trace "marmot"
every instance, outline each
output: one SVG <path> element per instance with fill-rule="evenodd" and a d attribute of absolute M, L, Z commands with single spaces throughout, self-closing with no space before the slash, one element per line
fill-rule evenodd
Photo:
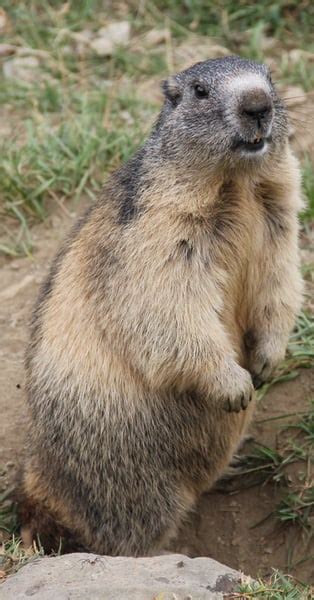
<path fill-rule="evenodd" d="M 301 205 L 299 165 L 289 149 L 287 114 L 266 66 L 233 56 L 199 63 L 169 78 L 163 85 L 165 100 L 155 126 L 142 148 L 107 181 L 98 200 L 78 222 L 55 258 L 34 310 L 26 367 L 30 421 L 29 448 L 23 476 L 24 520 L 43 543 L 51 522 L 56 522 L 60 535 L 71 534 L 82 548 L 109 555 L 149 555 L 163 549 L 202 492 L 209 489 L 226 468 L 251 417 L 255 384 L 265 381 L 284 356 L 288 338 L 301 303 L 302 289 L 298 253 L 298 211 Z"/>

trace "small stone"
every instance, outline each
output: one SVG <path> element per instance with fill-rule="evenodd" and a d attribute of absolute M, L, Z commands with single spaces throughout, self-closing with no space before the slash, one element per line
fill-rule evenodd
<path fill-rule="evenodd" d="M 292 64 L 296 64 L 300 62 L 306 61 L 307 62 L 313 62 L 314 60 L 314 53 L 300 49 L 294 49 L 290 51 L 289 50 L 288 57 Z"/>
<path fill-rule="evenodd" d="M 93 51 L 99 56 L 111 56 L 114 50 L 114 46 L 111 40 L 110 39 L 102 38 L 97 38 L 91 42 L 90 46 Z"/>
<path fill-rule="evenodd" d="M 77 53 L 81 56 L 85 54 L 86 54 L 90 44 L 93 39 L 93 32 L 89 30 L 83 30 L 81 31 L 72 33 L 72 35 L 71 36 L 75 43 L 76 48 L 75 48 Z"/>
<path fill-rule="evenodd" d="M 128 125 L 132 125 L 134 123 L 134 119 L 131 114 L 126 110 L 124 110 L 120 112 L 120 116 Z"/>
<path fill-rule="evenodd" d="M 170 35 L 170 33 L 169 29 L 165 28 L 166 29 L 153 29 L 146 33 L 145 37 L 144 38 L 144 44 L 149 47 L 153 47 L 165 42 L 169 39 Z"/>
<path fill-rule="evenodd" d="M 8 79 L 13 79 L 25 81 L 30 83 L 34 81 L 38 78 L 38 72 L 39 62 L 37 58 L 33 56 L 26 56 L 22 57 L 17 57 L 9 60 L 4 63 L 3 68 L 4 77 Z"/>
<path fill-rule="evenodd" d="M 2 43 L 4 44 L 0 44 L 0 57 L 4 57 L 9 56 L 15 54 L 16 50 L 16 46 L 15 46 L 11 44 Z M 0 17 L 1 19 L 1 14 Z"/>
<path fill-rule="evenodd" d="M 100 29 L 97 33 L 95 38 L 90 43 L 90 48 L 99 56 L 111 56 L 117 46 L 126 46 L 130 39 L 130 24 L 126 21 L 121 21 L 123 22 L 112 23 L 107 26 Z"/>
<path fill-rule="evenodd" d="M 193 63 L 207 59 L 223 57 L 231 54 L 230 50 L 227 48 L 217 44 L 213 39 L 203 36 L 194 35 L 190 37 L 188 42 L 184 42 L 176 47 L 174 49 L 174 58 L 176 69 L 183 69 L 192 65 Z"/>
<path fill-rule="evenodd" d="M 265 52 L 272 50 L 278 45 L 278 41 L 273 37 L 269 37 L 265 35 L 261 35 L 261 37 L 259 41 L 259 46 L 262 51 Z"/>

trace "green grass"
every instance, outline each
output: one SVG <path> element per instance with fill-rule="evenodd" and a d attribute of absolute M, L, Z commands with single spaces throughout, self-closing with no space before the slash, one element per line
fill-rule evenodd
<path fill-rule="evenodd" d="M 150 1 L 145 2 L 142 11 L 137 17 L 140 22 L 141 19 L 163 22 L 166 16 L 169 20 L 174 33 L 178 32 L 182 34 L 183 29 L 195 31 L 203 35 L 218 36 L 230 44 L 238 37 L 234 34 L 250 30 L 262 24 L 268 34 L 285 40 L 294 36 L 298 38 L 300 44 L 307 44 L 312 42 L 312 28 L 314 21 L 314 15 L 313 6 L 310 0 L 305 0 L 301 9 L 298 0 L 278 0 L 274 2 L 270 0 L 264 0 L 258 3 L 252 3 L 247 0 L 229 0 L 225 1 L 219 0 L 182 0 L 162 0 L 154 2 Z M 130 2 L 131 6 L 138 7 L 138 2 Z"/>
<path fill-rule="evenodd" d="M 15 508 L 14 504 L 10 499 L 10 491 L 0 494 L 0 530 L 12 535 L 16 532 L 17 525 L 17 521 Z"/>
<path fill-rule="evenodd" d="M 241 584 L 236 592 L 228 596 L 228 600 L 311 600 L 313 591 L 309 586 L 303 584 L 288 576 L 284 575 L 278 571 L 274 571 L 273 575 L 267 580 L 259 580 Z"/>
<path fill-rule="evenodd" d="M 314 19 L 313 5 L 310 0 L 303 0 L 301 7 L 298 0 L 263 0 L 257 4 L 244 0 L 188 0 L 151 0 L 141 3 L 136 0 L 129 0 L 127 16 L 137 28 L 164 23 L 166 17 L 170 21 L 175 31 L 177 28 L 196 31 L 204 35 L 227 35 L 236 31 L 242 32 L 253 27 L 261 21 L 269 34 L 279 36 L 285 39 L 297 35 L 304 44 L 309 37 L 310 41 Z M 55 0 L 43 3 L 38 0 L 27 1 L 11 0 L 3 0 L 2 6 L 17 23 L 16 29 L 18 34 L 26 37 L 27 41 L 34 46 L 44 39 L 54 34 L 55 29 L 65 25 L 73 31 L 81 29 L 83 23 L 95 25 L 109 16 L 119 18 L 126 13 L 120 9 L 119 3 L 105 3 L 98 0 L 86 0 L 70 1 L 66 10 L 64 0 Z"/>
<path fill-rule="evenodd" d="M 158 108 L 145 98 L 134 100 L 134 93 L 138 82 L 153 76 L 162 79 L 170 70 L 169 55 L 172 47 L 184 40 L 188 42 L 191 32 L 206 36 L 217 37 L 217 41 L 228 46 L 231 51 L 262 60 L 265 56 L 260 46 L 264 35 L 272 35 L 289 43 L 289 48 L 299 47 L 314 48 L 309 35 L 314 21 L 313 4 L 305 0 L 301 10 L 297 1 L 279 0 L 275 3 L 267 0 L 256 5 L 244 0 L 234 1 L 166 0 L 128 3 L 128 12 L 124 13 L 118 3 L 105 4 L 99 0 L 81 0 L 65 4 L 62 0 L 57 0 L 43 3 L 39 1 L 4 0 L 2 6 L 8 16 L 11 25 L 5 41 L 45 53 L 38 56 L 39 66 L 34 81 L 26 82 L 4 79 L 0 80 L 0 104 L 9 111 L 8 118 L 14 120 L 13 135 L 2 139 L 1 153 L 4 158 L 0 166 L 0 215 L 14 218 L 20 227 L 13 240 L 10 231 L 5 231 L 6 242 L 1 242 L 0 251 L 13 256 L 31 251 L 30 225 L 37 219 L 44 219 L 57 203 L 63 205 L 70 199 L 79 200 L 82 195 L 94 198 L 108 172 L 115 168 L 129 156 L 141 141 Z M 117 48 L 111 57 L 101 59 L 88 50 L 82 54 L 77 54 L 74 34 L 83 30 L 96 31 L 109 20 L 130 19 L 132 38 L 129 48 Z M 314 85 L 312 65 L 302 60 L 291 68 L 280 55 L 282 78 L 309 88 Z M 171 32 L 170 49 L 165 45 L 142 50 L 142 35 L 154 27 L 168 27 Z M 303 216 L 304 223 L 313 218 L 313 168 L 307 158 L 304 163 L 304 188 L 308 201 L 308 207 Z M 120 117 L 123 110 L 131 114 L 131 124 Z"/>
<path fill-rule="evenodd" d="M 1 194 L 0 213 L 13 217 L 21 224 L 19 245 L 9 244 L 0 248 L 8 254 L 17 254 L 27 241 L 28 227 L 36 219 L 44 219 L 49 211 L 69 200 L 78 201 L 83 194 L 93 200 L 105 178 L 106 174 L 128 158 L 143 139 L 142 123 L 145 115 L 145 123 L 151 119 L 151 110 L 148 103 L 144 105 L 126 94 L 117 96 L 109 90 L 82 92 L 68 90 L 68 95 L 64 97 L 60 89 L 46 86 L 36 89 L 36 94 L 24 95 L 24 110 L 30 103 L 35 103 L 36 107 L 33 112 L 33 119 L 29 119 L 23 124 L 22 141 L 19 133 L 13 138 L 5 140 L 2 145 L 3 160 L 0 165 L 0 190 Z M 123 119 L 126 109 L 129 122 L 125 123 Z M 62 118 L 56 117 L 57 113 L 62 113 Z"/>
<path fill-rule="evenodd" d="M 311 409 L 303 415 L 299 421 L 295 424 L 290 424 L 286 426 L 287 430 L 291 429 L 292 430 L 298 430 L 303 434 L 305 443 L 312 446 L 314 450 L 314 402 L 313 400 Z"/>
<path fill-rule="evenodd" d="M 288 84 L 301 86 L 306 92 L 311 92 L 314 88 L 314 77 L 313 66 L 312 62 L 308 59 L 300 57 L 300 59 L 296 62 L 292 64 L 288 57 L 283 57 L 280 62 L 280 80 L 285 83 Z"/>
<path fill-rule="evenodd" d="M 314 483 L 311 487 L 299 490 L 296 492 L 287 494 L 276 508 L 276 518 L 281 523 L 292 525 L 296 525 L 302 529 L 311 536 L 313 536 L 313 527 L 312 523 L 314 515 Z"/>
<path fill-rule="evenodd" d="M 11 575 L 19 570 L 24 565 L 39 557 L 44 556 L 43 549 L 34 543 L 32 547 L 27 549 L 23 548 L 21 539 L 17 537 L 13 534 L 11 538 L 4 542 L 0 548 L 0 569 L 6 576 Z"/>
<path fill-rule="evenodd" d="M 287 359 L 283 364 L 281 368 L 284 370 L 292 370 L 299 367 L 308 367 L 313 365 L 314 359 L 314 315 L 309 313 L 303 312 L 299 316 L 294 330 L 290 337 L 288 345 L 288 355 Z"/>
<path fill-rule="evenodd" d="M 18 564 L 23 563 L 23 554 L 19 540 L 15 536 L 17 529 L 17 519 L 15 506 L 10 497 L 10 491 L 0 494 L 0 536 L 4 541 L 0 545 L 0 583 L 1 581 L 1 572 L 6 574 L 15 569 L 15 565 Z M 17 557 L 21 554 L 21 560 Z"/>
<path fill-rule="evenodd" d="M 299 316 L 294 330 L 291 335 L 288 346 L 286 358 L 277 370 L 272 379 L 261 387 L 258 391 L 257 395 L 259 402 L 273 385 L 293 379 L 298 376 L 299 368 L 311 368 L 314 364 L 314 315 L 303 311 Z M 310 267 L 310 272 L 313 270 Z"/>
<path fill-rule="evenodd" d="M 239 457 L 235 476 L 240 478 L 235 485 L 236 489 L 246 488 L 266 483 L 271 481 L 276 484 L 281 483 L 283 484 L 287 482 L 285 471 L 285 466 L 295 460 L 295 456 L 285 456 L 276 450 L 255 442 L 251 451 Z"/>

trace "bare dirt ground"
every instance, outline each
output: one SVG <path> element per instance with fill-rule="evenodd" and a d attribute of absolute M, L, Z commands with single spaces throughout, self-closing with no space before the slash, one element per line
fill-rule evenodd
<path fill-rule="evenodd" d="M 313 560 L 302 560 L 314 555 L 314 544 L 294 529 L 281 527 L 271 514 L 280 499 L 282 492 L 280 486 L 276 487 L 273 482 L 241 490 L 213 491 L 202 498 L 196 511 L 184 528 L 173 549 L 193 556 L 207 555 L 253 576 L 270 574 L 273 567 L 285 571 L 290 570 L 300 579 L 306 581 L 314 580 Z M 10 260 L 3 259 L 1 268 L 0 313 L 1 367 L 0 376 L 0 492 L 7 488 L 13 480 L 22 453 L 26 419 L 23 371 L 23 359 L 27 338 L 27 325 L 32 306 L 40 283 L 48 270 L 49 263 L 64 233 L 68 228 L 73 218 L 58 214 L 51 217 L 43 224 L 33 228 L 34 256 Z M 301 370 L 298 378 L 290 382 L 279 384 L 271 389 L 258 408 L 251 431 L 257 441 L 277 449 L 284 440 L 280 432 L 281 420 L 264 420 L 287 413 L 294 413 L 306 410 L 314 390 L 314 370 Z M 294 465 L 294 470 L 298 470 L 298 465 Z"/>
<path fill-rule="evenodd" d="M 268 576 L 274 567 L 284 572 L 290 571 L 301 581 L 314 582 L 314 541 L 302 536 L 295 528 L 286 528 L 278 523 L 272 513 L 282 497 L 282 490 L 272 482 L 228 493 L 217 490 L 203 496 L 195 513 L 181 535 L 182 551 L 192 556 L 204 555 L 209 556 L 232 567 L 254 576 Z M 300 411 L 308 409 L 308 400 L 314 389 L 314 369 L 302 371 L 296 380 L 280 384 L 271 389 L 257 410 L 253 424 L 250 430 L 256 441 L 272 448 L 279 448 L 282 442 L 279 421 L 261 421 L 287 413 Z M 295 463 L 290 474 L 292 478 L 301 466 Z M 311 556 L 312 560 L 302 561 Z"/>

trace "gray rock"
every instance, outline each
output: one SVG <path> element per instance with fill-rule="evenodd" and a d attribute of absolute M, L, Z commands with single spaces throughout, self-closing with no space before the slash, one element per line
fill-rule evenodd
<path fill-rule="evenodd" d="M 93 600 L 222 600 L 225 594 L 234 590 L 241 577 L 239 573 L 209 558 L 196 558 L 192 559 L 180 554 L 165 555 L 149 558 L 108 557 L 82 553 L 36 559 L 19 570 L 17 574 L 10 576 L 0 587 L 0 600 L 26 600 L 30 597 L 34 600 L 85 600 L 89 597 Z"/>

